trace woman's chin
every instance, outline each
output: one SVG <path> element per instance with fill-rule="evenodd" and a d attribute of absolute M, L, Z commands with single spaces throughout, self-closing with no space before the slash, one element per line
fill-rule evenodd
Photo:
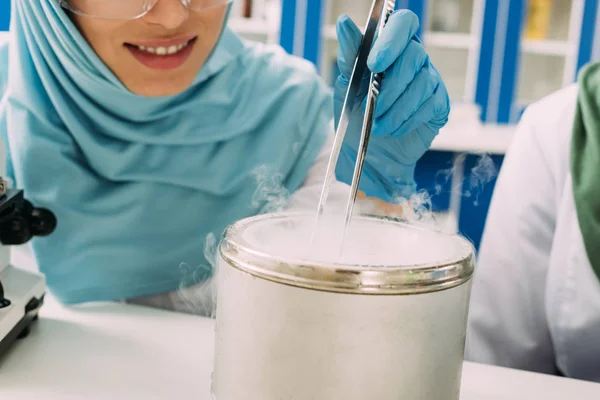
<path fill-rule="evenodd" d="M 123 82 L 129 91 L 139 96 L 146 97 L 163 97 L 177 95 L 187 90 L 193 83 L 195 75 L 186 79 L 180 76 L 170 80 L 166 79 L 158 81 L 156 79 L 137 82 Z"/>

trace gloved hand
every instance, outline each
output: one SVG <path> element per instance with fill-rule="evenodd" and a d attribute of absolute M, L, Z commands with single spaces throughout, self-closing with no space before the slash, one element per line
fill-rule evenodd
<path fill-rule="evenodd" d="M 446 88 L 438 72 L 430 62 L 428 54 L 416 36 L 419 25 L 418 16 L 407 10 L 398 10 L 391 15 L 380 36 L 376 40 L 368 57 L 368 68 L 363 79 L 368 82 L 370 73 L 384 73 L 382 84 L 375 112 L 375 118 L 360 187 L 370 197 L 376 197 L 385 201 L 392 202 L 400 197 L 409 197 L 415 190 L 414 171 L 416 163 L 428 149 L 440 129 L 447 123 L 450 110 L 450 102 Z M 342 15 L 337 22 L 337 33 L 339 42 L 338 65 L 340 73 L 335 84 L 334 97 L 335 123 L 337 128 L 354 63 L 363 34 L 349 17 Z M 349 125 L 336 170 L 337 179 L 349 184 L 352 178 L 366 102 L 368 85 L 362 85 L 364 89 L 356 100 L 357 107 L 350 114 Z"/>

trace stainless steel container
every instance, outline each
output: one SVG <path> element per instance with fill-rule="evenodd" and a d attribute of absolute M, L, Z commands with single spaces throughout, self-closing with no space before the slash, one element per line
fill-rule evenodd
<path fill-rule="evenodd" d="M 292 214 L 272 214 L 243 220 L 229 227 L 220 246 L 213 395 L 216 400 L 453 400 L 459 398 L 471 280 L 474 269 L 474 254 L 472 245 L 463 238 L 417 228 L 389 220 L 366 217 L 356 218 L 352 247 L 357 247 L 356 262 L 332 263 L 305 259 L 286 249 L 268 247 L 285 232 L 292 233 L 311 216 Z M 384 256 L 374 245 L 378 240 L 389 242 Z M 428 249 L 425 255 L 416 246 Z"/>

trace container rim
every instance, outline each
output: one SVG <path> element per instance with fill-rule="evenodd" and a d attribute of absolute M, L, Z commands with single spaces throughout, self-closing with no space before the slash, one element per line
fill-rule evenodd
<path fill-rule="evenodd" d="M 440 235 L 449 236 L 468 249 L 463 257 L 450 258 L 439 263 L 424 263 L 407 266 L 369 265 L 333 263 L 306 260 L 295 257 L 283 257 L 252 248 L 242 236 L 245 229 L 254 224 L 266 220 L 288 219 L 292 217 L 308 215 L 308 213 L 293 212 L 279 212 L 245 218 L 232 224 L 226 229 L 219 247 L 220 256 L 230 266 L 259 278 L 283 284 L 315 290 L 354 294 L 392 295 L 426 293 L 443 290 L 458 286 L 471 279 L 475 266 L 473 246 L 466 238 L 437 231 Z M 373 220 L 431 233 L 431 229 L 425 228 L 379 216 L 358 216 L 354 219 Z"/>

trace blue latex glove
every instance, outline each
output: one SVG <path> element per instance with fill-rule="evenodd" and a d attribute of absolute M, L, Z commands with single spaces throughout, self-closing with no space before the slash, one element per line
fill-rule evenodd
<path fill-rule="evenodd" d="M 386 201 L 394 201 L 401 197 L 409 197 L 416 189 L 414 171 L 416 163 L 428 149 L 440 129 L 447 123 L 450 110 L 450 103 L 447 91 L 438 72 L 430 62 L 428 54 L 416 36 L 419 25 L 418 16 L 407 10 L 398 10 L 391 15 L 380 36 L 376 39 L 368 59 L 368 68 L 363 79 L 368 82 L 370 72 L 385 73 L 375 112 L 375 118 L 360 187 L 369 197 L 376 197 Z M 340 74 L 335 84 L 334 99 L 336 128 L 339 121 L 353 66 L 363 34 L 349 17 L 342 15 L 337 22 L 337 32 L 339 43 L 338 64 Z M 363 89 L 356 101 L 357 106 L 351 113 L 347 136 L 354 147 L 349 146 L 347 139 L 342 150 L 336 171 L 337 178 L 346 183 L 351 183 L 367 97 L 367 85 L 363 85 Z"/>

